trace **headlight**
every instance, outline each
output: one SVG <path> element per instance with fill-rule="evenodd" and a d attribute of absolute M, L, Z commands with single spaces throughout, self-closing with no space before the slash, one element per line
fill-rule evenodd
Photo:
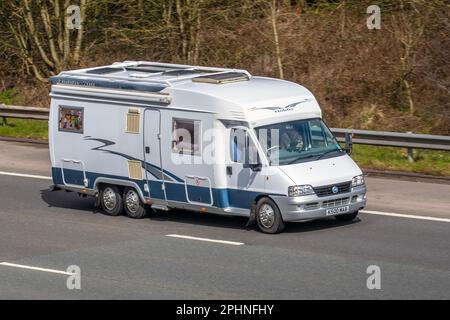
<path fill-rule="evenodd" d="M 364 185 L 364 179 L 363 175 L 359 175 L 354 177 L 353 176 L 352 183 L 352 187 L 361 186 L 359 185 Z"/>
<path fill-rule="evenodd" d="M 288 187 L 288 196 L 291 197 L 301 196 L 314 194 L 314 190 L 313 190 L 312 186 L 308 185 L 295 185 L 297 186 L 292 186 Z"/>

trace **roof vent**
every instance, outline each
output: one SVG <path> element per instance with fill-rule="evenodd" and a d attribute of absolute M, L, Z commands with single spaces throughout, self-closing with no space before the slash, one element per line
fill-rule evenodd
<path fill-rule="evenodd" d="M 135 78 L 146 78 L 151 76 L 151 74 L 149 73 L 137 72 L 133 72 L 135 73 L 130 73 L 129 76 Z"/>
<path fill-rule="evenodd" d="M 215 74 L 196 77 L 191 80 L 194 82 L 206 83 L 215 84 L 223 84 L 242 81 L 248 81 L 250 77 L 246 74 L 241 72 L 222 72 L 224 73 L 219 73 Z"/>
<path fill-rule="evenodd" d="M 87 74 L 98 74 L 100 75 L 113 73 L 121 71 L 123 71 L 123 69 L 122 68 L 104 67 L 99 67 L 101 68 L 96 68 L 89 70 L 86 71 Z"/>

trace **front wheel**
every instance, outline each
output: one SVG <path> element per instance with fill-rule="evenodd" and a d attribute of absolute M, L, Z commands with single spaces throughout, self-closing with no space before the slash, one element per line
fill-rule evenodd
<path fill-rule="evenodd" d="M 281 215 L 280 211 L 274 201 L 268 198 L 262 198 L 257 202 L 256 209 L 256 218 L 259 229 L 264 233 L 275 234 L 283 231 L 285 226 L 284 222 Z"/>
<path fill-rule="evenodd" d="M 135 219 L 140 219 L 145 217 L 146 215 L 146 209 L 140 198 L 138 193 L 137 192 L 134 188 L 125 188 L 123 196 L 124 202 L 124 206 L 127 216 L 128 216 Z"/>
<path fill-rule="evenodd" d="M 336 220 L 346 222 L 354 220 L 357 216 L 359 212 L 357 211 L 355 212 L 346 214 L 336 215 L 335 218 Z"/>

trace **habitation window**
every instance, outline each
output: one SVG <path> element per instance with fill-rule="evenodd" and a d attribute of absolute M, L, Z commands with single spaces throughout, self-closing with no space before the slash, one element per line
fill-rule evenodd
<path fill-rule="evenodd" d="M 71 132 L 76 133 L 83 133 L 84 121 L 84 108 L 78 107 L 73 107 L 59 106 L 59 131 Z"/>
<path fill-rule="evenodd" d="M 126 127 L 125 131 L 128 133 L 139 133 L 140 129 L 140 114 L 138 109 L 129 109 L 127 114 L 126 115 Z"/>
<path fill-rule="evenodd" d="M 201 146 L 200 143 L 200 131 L 201 121 L 196 120 L 184 119 L 180 119 L 174 118 L 172 122 L 172 152 L 181 154 L 200 155 Z"/>

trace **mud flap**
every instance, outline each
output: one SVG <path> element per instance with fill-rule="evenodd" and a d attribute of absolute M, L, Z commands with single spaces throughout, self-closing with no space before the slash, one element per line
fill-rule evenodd
<path fill-rule="evenodd" d="M 51 192 L 61 190 L 58 186 L 54 185 L 50 185 L 49 187 L 49 191 Z"/>
<path fill-rule="evenodd" d="M 251 207 L 249 219 L 246 225 L 246 228 L 248 228 L 254 225 L 256 220 L 256 203 L 253 203 Z"/>
<path fill-rule="evenodd" d="M 98 209 L 101 207 L 100 202 L 99 192 L 97 191 L 94 196 L 94 204 L 95 212 L 98 212 Z"/>

